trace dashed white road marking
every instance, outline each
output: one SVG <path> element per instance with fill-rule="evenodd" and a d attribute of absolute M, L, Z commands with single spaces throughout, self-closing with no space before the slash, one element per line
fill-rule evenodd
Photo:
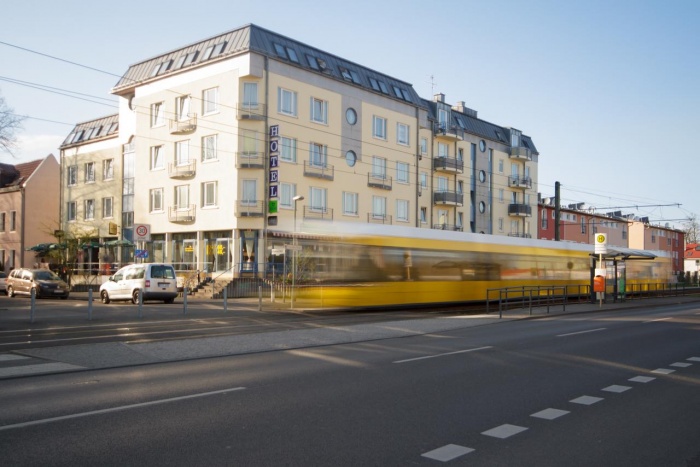
<path fill-rule="evenodd" d="M 440 357 L 470 352 L 493 348 L 490 346 L 482 347 L 457 351 L 439 354 L 425 356 L 395 361 L 392 363 L 402 363 L 415 361 L 427 359 Z"/>
<path fill-rule="evenodd" d="M 657 368 L 659 369 L 652 370 L 651 373 L 660 374 L 670 374 L 675 372 L 675 370 L 671 369 L 661 368 Z"/>
<path fill-rule="evenodd" d="M 680 362 L 676 362 L 669 365 L 673 367 L 686 368 L 693 365 L 690 363 Z"/>
<path fill-rule="evenodd" d="M 508 424 L 504 424 L 481 433 L 481 434 L 502 439 L 505 439 L 512 436 L 527 430 L 528 428 Z"/>
<path fill-rule="evenodd" d="M 616 385 L 612 385 L 602 389 L 603 391 L 617 393 L 622 393 L 632 388 L 628 386 Z"/>
<path fill-rule="evenodd" d="M 691 357 L 686 359 L 689 361 L 700 362 L 700 357 Z"/>
<path fill-rule="evenodd" d="M 583 331 L 569 333 L 557 335 L 556 337 L 563 337 L 576 335 L 602 331 L 608 329 L 606 328 L 597 328 L 599 329 L 595 329 Z"/>
<path fill-rule="evenodd" d="M 448 444 L 448 445 L 441 447 L 423 454 L 420 456 L 440 461 L 445 462 L 452 460 L 456 458 L 474 451 L 474 449 L 453 444 Z"/>
<path fill-rule="evenodd" d="M 661 318 L 645 321 L 642 322 L 642 324 L 658 322 L 663 321 L 674 319 L 671 317 L 667 317 L 665 318 Z"/>
<path fill-rule="evenodd" d="M 575 399 L 569 401 L 569 402 L 584 405 L 591 405 L 603 400 L 605 399 L 597 397 L 591 396 L 582 396 Z"/>
<path fill-rule="evenodd" d="M 551 408 L 549 408 L 530 415 L 532 417 L 544 419 L 549 420 L 553 420 L 560 417 L 570 413 L 569 411 Z"/>
<path fill-rule="evenodd" d="M 30 357 L 22 356 L 23 355 L 7 354 L 0 354 L 0 361 L 10 361 L 21 360 L 30 359 Z"/>
<path fill-rule="evenodd" d="M 25 375 L 36 374 L 60 371 L 83 369 L 85 367 L 64 363 L 55 362 L 51 363 L 47 363 L 32 365 L 16 366 L 4 368 L 0 368 L 0 377 L 5 377 Z"/>
<path fill-rule="evenodd" d="M 647 383 L 656 379 L 657 378 L 645 376 L 637 376 L 632 378 L 631 378 L 627 381 L 642 383 Z"/>

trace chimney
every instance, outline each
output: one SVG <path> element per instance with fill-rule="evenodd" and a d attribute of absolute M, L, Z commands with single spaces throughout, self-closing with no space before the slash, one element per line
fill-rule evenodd
<path fill-rule="evenodd" d="M 472 117 L 477 118 L 477 111 L 469 108 L 467 107 L 466 106 L 464 101 L 458 101 L 452 108 L 457 111 L 464 114 Z"/>
<path fill-rule="evenodd" d="M 439 93 L 434 95 L 434 101 L 437 102 L 444 103 L 445 101 L 445 96 L 443 93 Z"/>

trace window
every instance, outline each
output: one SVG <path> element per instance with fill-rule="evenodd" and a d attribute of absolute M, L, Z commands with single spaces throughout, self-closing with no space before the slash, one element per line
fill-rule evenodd
<path fill-rule="evenodd" d="M 409 126 L 405 124 L 401 123 L 397 123 L 397 143 L 404 145 L 409 145 Z"/>
<path fill-rule="evenodd" d="M 386 139 L 387 120 L 384 118 L 376 116 L 373 116 L 373 137 L 381 139 Z"/>
<path fill-rule="evenodd" d="M 427 208 L 425 207 L 421 207 L 420 210 L 420 222 L 424 224 L 427 223 Z"/>
<path fill-rule="evenodd" d="M 103 161 L 103 180 L 112 180 L 114 177 L 114 159 L 108 159 Z"/>
<path fill-rule="evenodd" d="M 183 141 L 179 141 L 175 143 L 175 162 L 177 166 L 188 165 L 190 161 L 189 156 L 189 140 L 185 140 Z"/>
<path fill-rule="evenodd" d="M 407 222 L 409 221 L 409 200 L 397 200 L 396 209 L 396 217 L 398 221 Z"/>
<path fill-rule="evenodd" d="M 457 154 L 457 160 L 459 161 L 463 161 L 464 159 L 464 152 L 463 148 L 459 148 Z"/>
<path fill-rule="evenodd" d="M 278 111 L 279 113 L 291 116 L 297 116 L 297 96 L 296 92 L 295 92 L 281 88 L 278 88 Z"/>
<path fill-rule="evenodd" d="M 426 138 L 421 138 L 420 143 L 420 150 L 421 154 L 426 154 L 427 152 L 427 146 L 428 142 Z"/>
<path fill-rule="evenodd" d="M 444 192 L 448 191 L 448 179 L 445 177 L 439 176 L 437 182 L 437 192 Z"/>
<path fill-rule="evenodd" d="M 254 82 L 243 82 L 243 107 L 248 110 L 252 110 L 257 109 L 258 105 L 258 83 Z"/>
<path fill-rule="evenodd" d="M 463 228 L 463 224 L 464 214 L 463 212 L 459 212 L 457 213 L 457 217 L 456 226 L 459 228 Z"/>
<path fill-rule="evenodd" d="M 280 159 L 285 161 L 292 162 L 296 162 L 297 143 L 296 139 L 284 137 L 280 137 Z"/>
<path fill-rule="evenodd" d="M 322 188 L 312 187 L 310 189 L 310 209 L 316 211 L 326 211 L 327 190 Z"/>
<path fill-rule="evenodd" d="M 420 177 L 420 184 L 421 188 L 427 188 L 428 184 L 428 177 L 426 172 L 421 172 Z"/>
<path fill-rule="evenodd" d="M 320 167 L 326 167 L 327 159 L 327 146 L 312 142 L 310 145 L 310 165 Z"/>
<path fill-rule="evenodd" d="M 102 217 L 105 218 L 112 218 L 113 216 L 113 197 L 104 197 L 106 198 L 102 198 Z"/>
<path fill-rule="evenodd" d="M 504 189 L 502 188 L 501 187 L 498 191 L 498 198 L 500 203 L 503 203 L 504 201 Z"/>
<path fill-rule="evenodd" d="M 327 124 L 328 122 L 328 102 L 323 100 L 311 97 L 311 107 L 310 109 L 311 121 L 318 123 Z"/>
<path fill-rule="evenodd" d="M 202 161 L 210 161 L 217 160 L 218 157 L 217 152 L 217 135 L 210 135 L 202 138 Z"/>
<path fill-rule="evenodd" d="M 150 169 L 153 170 L 164 169 L 164 161 L 163 146 L 151 146 L 150 163 Z"/>
<path fill-rule="evenodd" d="M 17 212 L 13 210 L 13 211 L 10 212 L 10 225 L 9 227 L 11 232 L 14 231 L 16 231 L 16 224 L 17 216 Z"/>
<path fill-rule="evenodd" d="M 503 231 L 504 227 L 504 220 L 503 218 L 499 218 L 498 221 L 498 231 L 501 232 Z"/>
<path fill-rule="evenodd" d="M 175 116 L 178 121 L 184 121 L 189 118 L 190 110 L 190 103 L 191 99 L 189 95 L 184 96 L 180 96 L 176 98 L 175 103 L 175 110 L 176 108 Z"/>
<path fill-rule="evenodd" d="M 77 165 L 72 165 L 67 167 L 67 185 L 70 186 L 75 186 L 77 183 L 77 177 L 78 169 Z"/>
<path fill-rule="evenodd" d="M 387 163 L 386 159 L 377 156 L 373 156 L 372 163 L 372 176 L 375 178 L 386 179 L 387 177 L 386 168 L 387 170 Z"/>
<path fill-rule="evenodd" d="M 149 202 L 149 212 L 153 213 L 156 212 L 163 212 L 163 188 L 156 188 L 150 190 L 149 197 L 150 201 Z"/>
<path fill-rule="evenodd" d="M 372 196 L 372 218 L 379 218 L 383 219 L 386 218 L 386 198 L 379 196 Z"/>
<path fill-rule="evenodd" d="M 218 197 L 217 182 L 213 181 L 214 182 L 206 182 L 202 183 L 202 207 L 205 208 L 210 207 L 214 207 L 218 205 Z"/>
<path fill-rule="evenodd" d="M 445 158 L 449 156 L 449 146 L 446 144 L 442 143 L 438 143 L 438 157 Z"/>
<path fill-rule="evenodd" d="M 257 204 L 257 180 L 253 179 L 249 179 L 247 180 L 242 180 L 242 205 L 246 205 L 248 206 Z"/>
<path fill-rule="evenodd" d="M 243 154 L 248 155 L 257 155 L 257 132 L 254 130 L 239 130 L 239 135 L 242 139 L 243 143 Z"/>
<path fill-rule="evenodd" d="M 6 214 L 7 213 L 3 212 L 1 213 L 0 214 L 0 232 L 5 232 L 6 228 Z"/>
<path fill-rule="evenodd" d="M 358 194 L 350 192 L 343 192 L 343 214 L 347 215 L 358 216 Z"/>
<path fill-rule="evenodd" d="M 151 105 L 151 127 L 156 127 L 164 125 L 165 121 L 164 120 L 164 102 L 159 102 Z"/>
<path fill-rule="evenodd" d="M 460 181 L 457 181 L 457 193 L 459 194 L 463 194 L 464 192 L 464 183 L 462 180 L 458 180 Z"/>
<path fill-rule="evenodd" d="M 180 185 L 174 187 L 174 194 L 175 206 L 177 210 L 184 209 L 189 209 L 189 185 Z"/>
<path fill-rule="evenodd" d="M 290 208 L 293 206 L 293 199 L 296 195 L 296 184 L 284 183 L 280 183 L 280 206 Z"/>
<path fill-rule="evenodd" d="M 498 162 L 498 169 L 499 173 L 503 173 L 504 169 L 504 163 L 503 159 L 500 159 Z"/>
<path fill-rule="evenodd" d="M 95 200 L 93 199 L 88 199 L 86 200 L 85 201 L 85 209 L 84 216 L 85 220 L 93 220 L 95 216 Z"/>
<path fill-rule="evenodd" d="M 87 162 L 89 163 L 85 163 L 84 170 L 85 179 L 85 183 L 94 183 L 95 181 L 95 171 L 94 162 Z"/>
<path fill-rule="evenodd" d="M 445 131 L 448 129 L 449 125 L 449 112 L 443 109 L 438 110 L 438 116 L 439 126 L 441 130 Z"/>
<path fill-rule="evenodd" d="M 202 102 L 202 114 L 205 115 L 213 113 L 218 112 L 219 88 L 215 87 L 213 88 L 206 89 L 203 91 Z"/>
<path fill-rule="evenodd" d="M 76 202 L 74 201 L 70 201 L 72 202 L 67 202 L 66 207 L 66 220 L 69 221 L 75 221 L 76 219 L 76 213 L 77 211 L 76 206 Z"/>
<path fill-rule="evenodd" d="M 586 218 L 583 216 L 580 217 L 581 233 L 584 234 L 586 233 Z"/>
<path fill-rule="evenodd" d="M 397 162 L 396 164 L 397 178 L 398 183 L 409 183 L 409 164 L 402 162 Z"/>

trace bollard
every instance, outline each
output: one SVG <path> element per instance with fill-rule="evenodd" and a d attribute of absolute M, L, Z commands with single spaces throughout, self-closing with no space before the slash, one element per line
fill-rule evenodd
<path fill-rule="evenodd" d="M 36 296 L 36 291 L 33 287 L 30 292 L 30 298 L 31 296 L 30 305 L 30 323 L 34 323 L 35 314 Z"/>
<path fill-rule="evenodd" d="M 93 294 L 93 290 L 90 288 L 88 291 L 88 320 L 91 321 L 92 319 L 92 314 Z"/>
<path fill-rule="evenodd" d="M 186 287 L 184 288 L 183 289 L 183 315 L 184 317 L 187 313 L 187 292 L 188 288 Z"/>
<path fill-rule="evenodd" d="M 139 291 L 138 302 L 138 317 L 141 319 L 143 315 L 143 296 L 142 291 Z"/>
<path fill-rule="evenodd" d="M 262 286 L 259 286 L 258 289 L 258 294 L 259 302 L 258 311 L 262 311 Z"/>
<path fill-rule="evenodd" d="M 223 310 L 225 314 L 227 311 L 227 288 L 224 288 L 223 291 Z"/>

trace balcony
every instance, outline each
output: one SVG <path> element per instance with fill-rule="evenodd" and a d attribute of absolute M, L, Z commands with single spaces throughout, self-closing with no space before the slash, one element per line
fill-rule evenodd
<path fill-rule="evenodd" d="M 532 188 L 532 180 L 530 177 L 510 176 L 508 178 L 508 183 L 510 187 L 527 189 Z"/>
<path fill-rule="evenodd" d="M 464 197 L 463 193 L 459 193 L 454 191 L 437 191 L 433 193 L 433 204 L 440 204 L 462 206 Z"/>
<path fill-rule="evenodd" d="M 170 178 L 176 179 L 193 177 L 196 173 L 196 159 L 189 159 L 191 160 L 176 162 L 178 163 L 169 163 L 168 171 Z"/>
<path fill-rule="evenodd" d="M 385 214 L 381 214 L 367 213 L 367 223 L 384 224 L 392 224 L 392 216 Z"/>
<path fill-rule="evenodd" d="M 190 204 L 190 205 L 183 207 L 175 205 L 169 207 L 169 221 L 176 223 L 193 223 L 196 219 L 196 204 Z"/>
<path fill-rule="evenodd" d="M 522 204 L 509 204 L 508 209 L 508 213 L 510 216 L 523 217 L 530 217 L 532 214 L 532 208 L 530 205 Z"/>
<path fill-rule="evenodd" d="M 509 235 L 507 236 L 511 237 L 528 238 L 532 238 L 531 234 L 527 233 L 517 232 L 511 232 L 507 234 Z"/>
<path fill-rule="evenodd" d="M 436 230 L 458 231 L 463 231 L 463 226 L 441 223 L 443 224 L 434 224 L 432 228 Z"/>
<path fill-rule="evenodd" d="M 455 125 L 449 125 L 444 122 L 433 122 L 433 131 L 436 138 L 439 138 L 452 141 L 460 141 L 464 140 L 464 130 Z"/>
<path fill-rule="evenodd" d="M 523 147 L 511 147 L 509 153 L 509 157 L 512 159 L 517 159 L 527 161 L 531 161 L 532 157 L 531 150 L 527 148 Z"/>
<path fill-rule="evenodd" d="M 236 152 L 236 167 L 240 169 L 250 168 L 251 169 L 261 169 L 265 168 L 264 153 L 260 152 L 242 151 L 244 152 Z"/>
<path fill-rule="evenodd" d="M 387 176 L 383 174 L 374 174 L 370 172 L 368 175 L 368 181 L 367 185 L 370 187 L 378 188 L 386 190 L 392 190 L 392 178 Z"/>
<path fill-rule="evenodd" d="M 239 103 L 237 107 L 237 118 L 240 120 L 264 120 L 266 115 L 266 105 L 257 103 Z"/>
<path fill-rule="evenodd" d="M 333 209 L 324 207 L 316 207 L 305 205 L 303 211 L 303 219 L 326 220 L 333 221 Z"/>
<path fill-rule="evenodd" d="M 235 213 L 234 213 L 236 217 L 263 217 L 265 210 L 264 202 L 255 200 L 237 200 L 235 207 Z"/>
<path fill-rule="evenodd" d="M 444 157 L 437 157 L 433 159 L 433 170 L 438 171 L 452 172 L 463 173 L 464 165 L 464 161 L 456 158 Z"/>
<path fill-rule="evenodd" d="M 172 135 L 182 135 L 191 133 L 195 131 L 197 127 L 197 114 L 187 114 L 187 116 L 176 119 L 169 120 L 169 130 Z"/>
<path fill-rule="evenodd" d="M 308 161 L 304 161 L 304 176 L 324 179 L 329 180 L 334 180 L 334 166 L 329 164 L 315 164 Z"/>

